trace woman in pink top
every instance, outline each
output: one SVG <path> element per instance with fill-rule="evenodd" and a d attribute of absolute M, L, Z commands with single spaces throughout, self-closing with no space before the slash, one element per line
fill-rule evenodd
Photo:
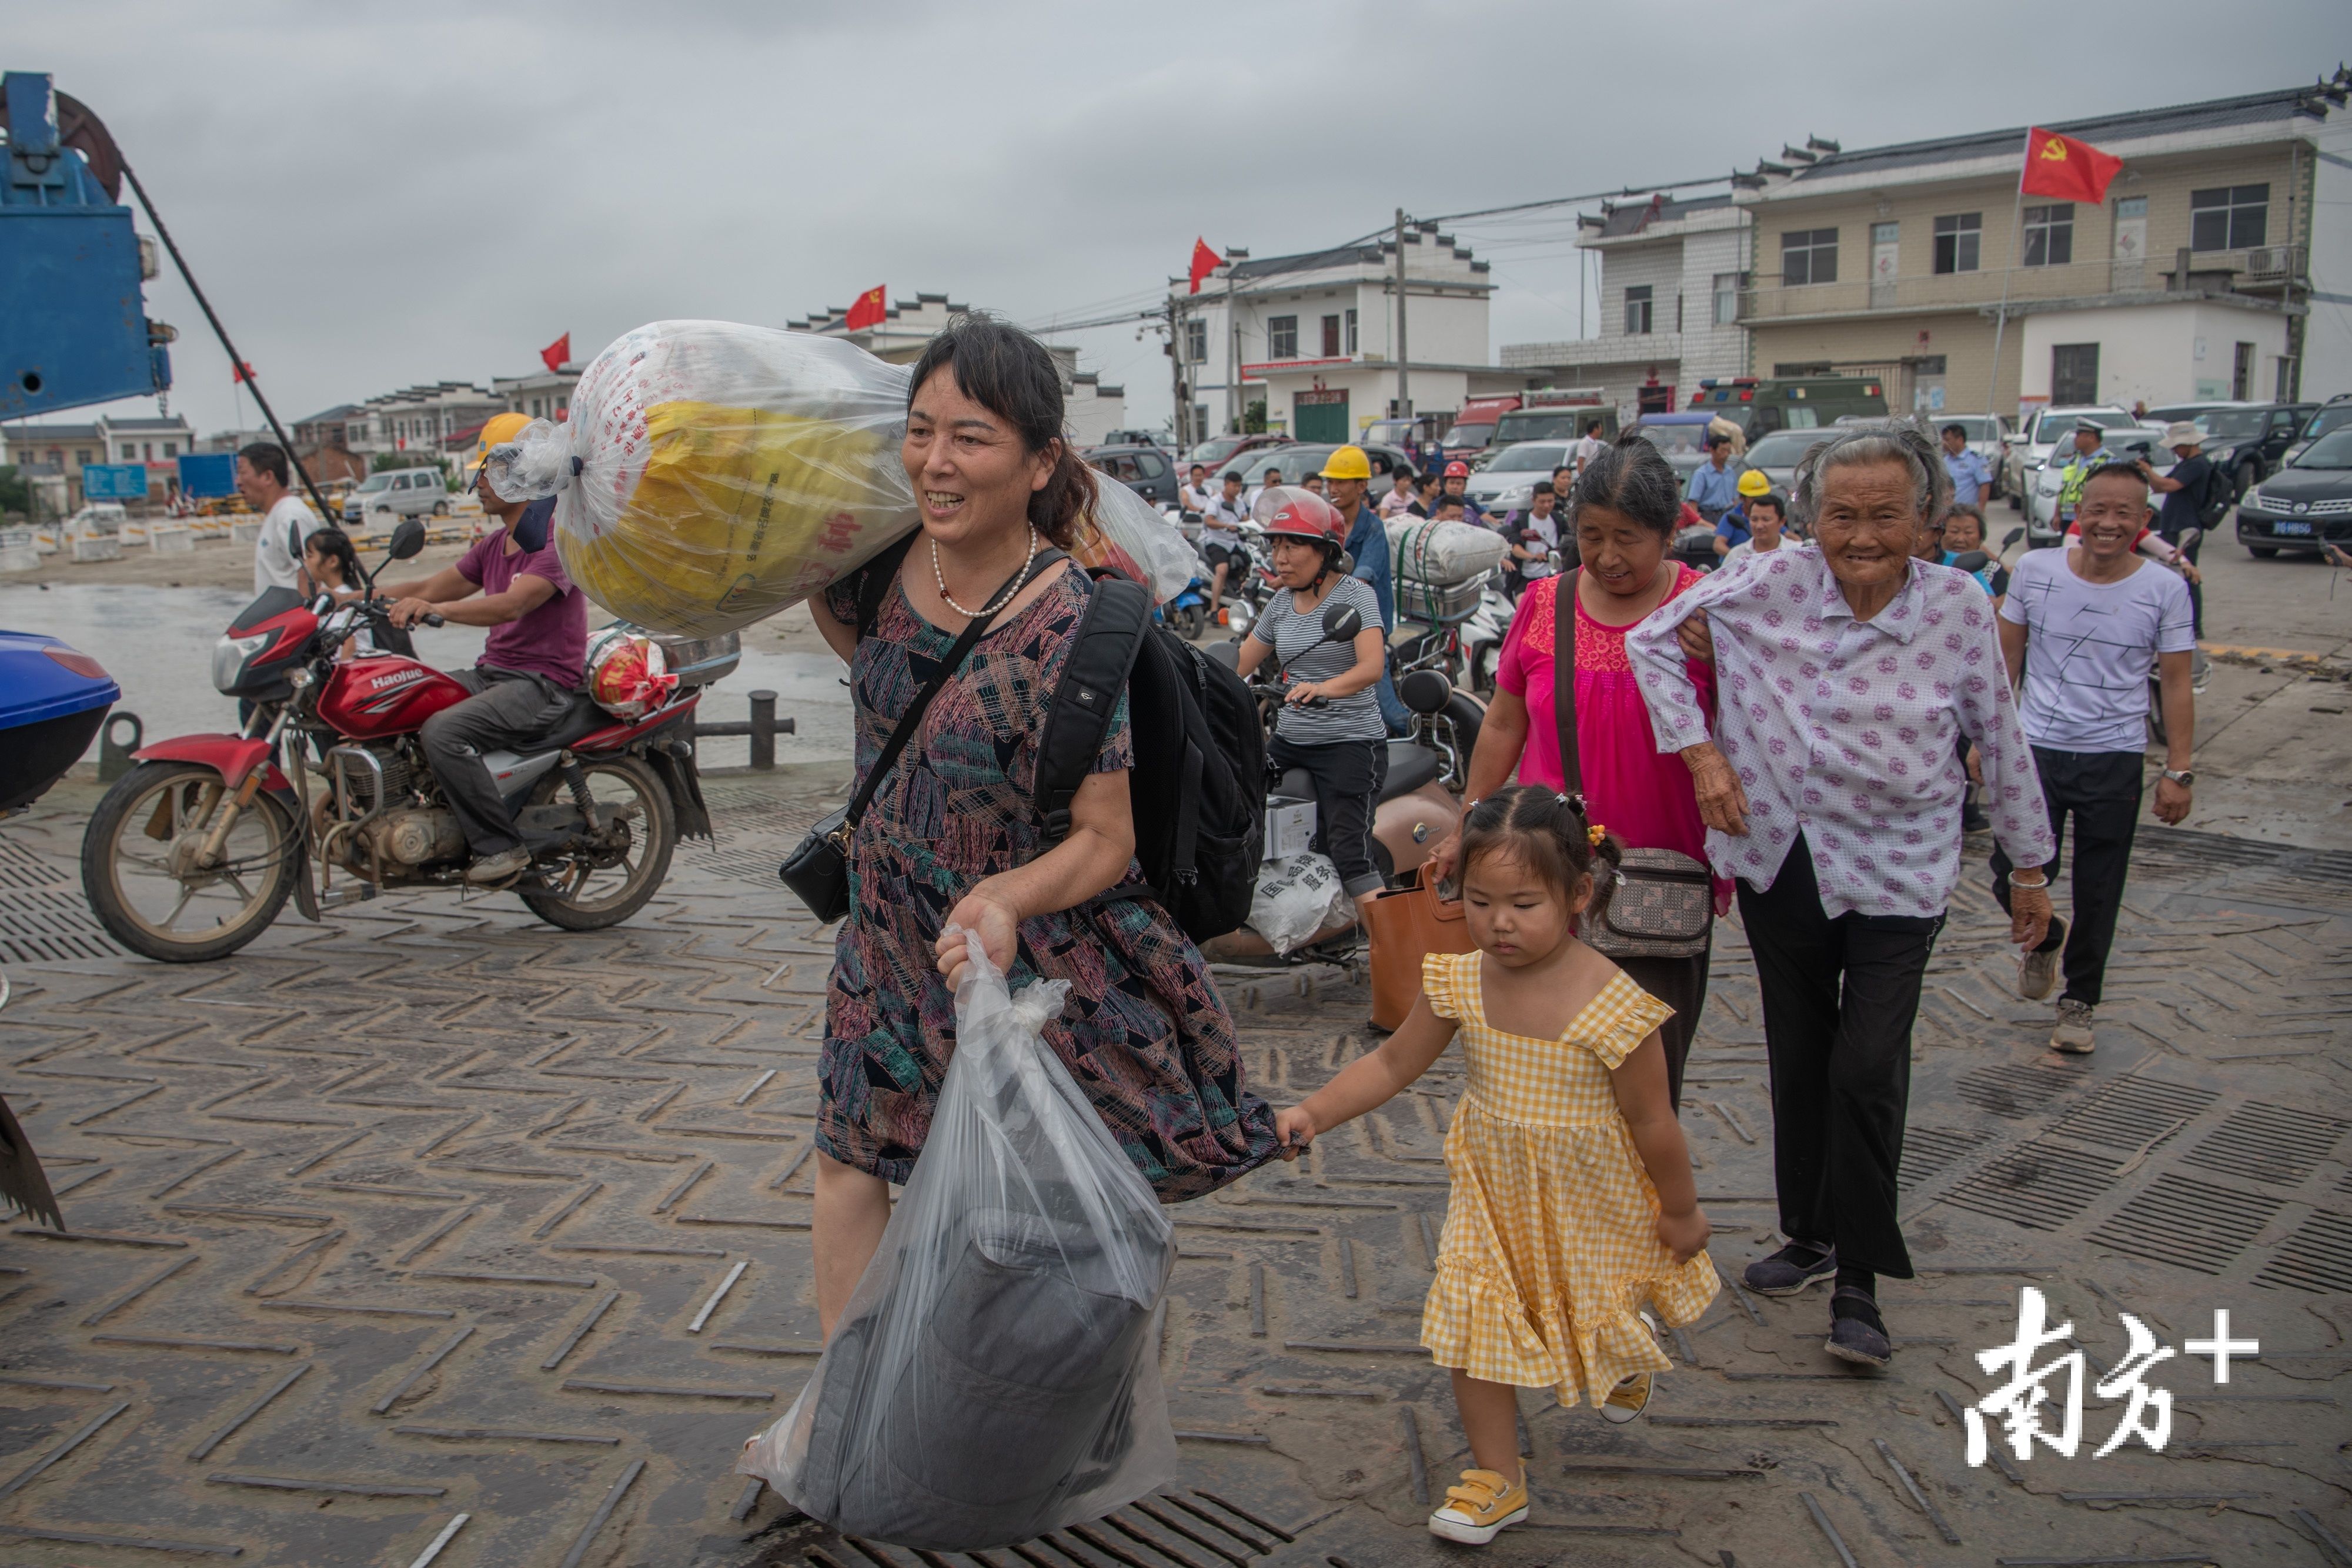
<path fill-rule="evenodd" d="M 1573 484 L 1570 514 L 1582 562 L 1580 570 L 1530 583 L 1517 608 L 1501 653 L 1495 694 L 1471 760 L 1464 810 L 1511 781 L 1564 789 L 1555 694 L 1560 594 L 1573 592 L 1575 706 L 1581 783 L 1591 820 L 1628 847 L 1674 850 L 1706 863 L 1705 831 L 1689 771 L 1675 752 L 1660 753 L 1625 651 L 1625 632 L 1703 577 L 1666 554 L 1680 508 L 1675 476 L 1657 447 L 1635 434 L 1602 451 Z M 1661 1030 L 1673 1097 L 1678 1108 L 1685 1061 L 1705 998 L 1710 954 L 1688 958 L 1624 958 L 1617 961 L 1635 983 L 1675 1009 Z M 1690 675 L 1710 714 L 1714 704 L 1713 667 L 1693 659 Z M 1438 874 L 1451 877 L 1456 840 L 1436 851 Z M 1728 908 L 1732 883 L 1719 878 L 1715 884 L 1717 913 Z"/>

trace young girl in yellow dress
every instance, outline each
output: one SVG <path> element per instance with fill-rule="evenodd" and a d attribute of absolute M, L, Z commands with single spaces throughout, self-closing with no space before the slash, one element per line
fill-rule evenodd
<path fill-rule="evenodd" d="M 1575 935 L 1579 917 L 1596 917 L 1614 883 L 1619 847 L 1566 795 L 1519 786 L 1476 803 L 1465 824 L 1461 858 L 1466 920 L 1476 951 L 1425 958 L 1421 998 L 1398 1031 L 1276 1123 L 1287 1158 L 1316 1136 L 1384 1103 L 1419 1078 L 1458 1034 L 1465 1044 L 1467 1082 L 1444 1145 L 1453 1185 L 1435 1275 L 1424 1311 L 1422 1342 L 1448 1368 L 1475 1462 L 1428 1522 L 1440 1538 L 1482 1545 L 1529 1511 L 1517 1436 L 1516 1386 L 1551 1387 L 1564 1406 L 1588 1396 L 1610 1420 L 1631 1421 L 1647 1404 L 1653 1375 L 1670 1366 L 1642 1309 L 1646 1300 L 1672 1324 L 1697 1320 L 1718 1289 L 1686 1148 L 1671 1104 L 1659 1026 L 1672 1012 Z"/>

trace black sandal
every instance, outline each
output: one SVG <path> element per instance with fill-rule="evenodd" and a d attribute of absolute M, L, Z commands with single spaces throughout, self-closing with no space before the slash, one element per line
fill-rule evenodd
<path fill-rule="evenodd" d="M 1832 1326 L 1824 1346 L 1828 1353 L 1848 1362 L 1880 1369 L 1890 1364 L 1893 1348 L 1873 1294 L 1853 1286 L 1834 1290 L 1832 1299 Z"/>

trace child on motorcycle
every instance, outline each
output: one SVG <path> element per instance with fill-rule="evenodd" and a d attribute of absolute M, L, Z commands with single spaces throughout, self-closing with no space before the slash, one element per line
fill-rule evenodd
<path fill-rule="evenodd" d="M 1372 854 L 1370 823 L 1387 772 L 1387 728 L 1373 689 L 1384 671 L 1385 640 L 1377 596 L 1370 585 L 1349 575 L 1344 543 L 1348 524 L 1334 507 L 1304 490 L 1289 490 L 1262 526 L 1279 585 L 1241 645 L 1236 666 L 1245 680 L 1271 653 L 1285 688 L 1285 703 L 1267 752 L 1271 769 L 1304 768 L 1313 780 L 1318 828 L 1313 846 L 1330 858 L 1347 893 L 1363 911 L 1385 885 Z M 1361 627 L 1346 643 L 1327 639 L 1321 617 L 1332 602 L 1354 607 Z"/>

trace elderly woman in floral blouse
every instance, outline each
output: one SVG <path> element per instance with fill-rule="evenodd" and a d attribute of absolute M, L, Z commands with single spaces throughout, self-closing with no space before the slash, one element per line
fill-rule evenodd
<path fill-rule="evenodd" d="M 1790 1244 L 1747 1269 L 1750 1290 L 1791 1295 L 1833 1274 L 1829 1351 L 1845 1359 L 1883 1366 L 1892 1351 L 1875 1298 L 1875 1277 L 1913 1275 L 1898 1222 L 1896 1182 L 1906 1122 L 1910 1040 L 1925 968 L 1959 870 L 1966 777 L 1955 750 L 1962 735 L 1979 747 L 1994 834 L 2017 864 L 2039 867 L 2053 852 L 2033 763 L 2019 726 L 1984 591 L 1963 571 L 1914 559 L 1927 525 L 1949 505 L 1949 479 L 1934 449 L 1915 432 L 1869 427 L 1832 438 L 1806 457 L 1792 511 L 1811 524 L 1818 549 L 1776 551 L 1666 602 L 1626 639 L 1661 750 L 1678 750 L 1692 774 L 1715 869 L 1736 879 L 1744 925 L 1758 967 L 1771 1077 L 1780 1227 Z M 1711 738 L 1685 664 L 1684 622 L 1703 615 L 1717 669 L 1718 732 Z M 2032 946 L 2047 928 L 2047 883 L 2027 883 L 2013 908 L 2011 940 Z"/>

